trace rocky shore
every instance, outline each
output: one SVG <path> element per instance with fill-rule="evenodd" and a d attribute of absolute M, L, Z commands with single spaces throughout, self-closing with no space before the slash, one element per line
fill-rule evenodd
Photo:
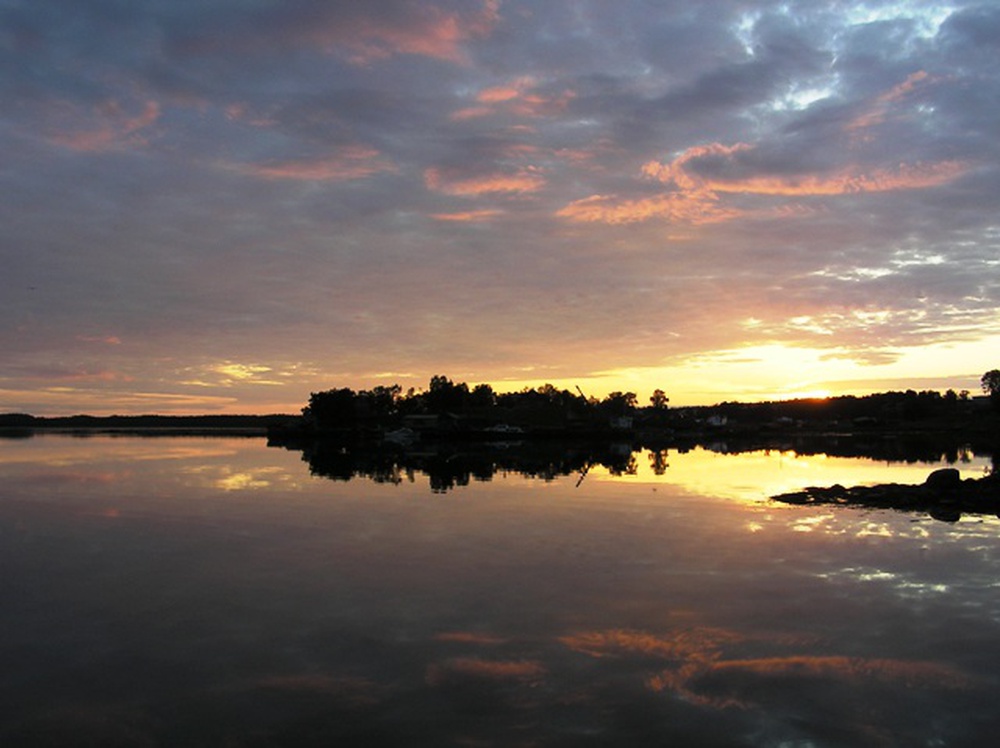
<path fill-rule="evenodd" d="M 972 478 L 962 479 L 959 470 L 951 467 L 932 471 L 923 484 L 885 484 L 870 486 L 845 487 L 839 484 L 828 487 L 809 487 L 800 491 L 771 496 L 774 500 L 797 505 L 836 505 L 918 512 L 925 512 L 936 519 L 953 522 L 961 518 L 962 514 L 992 514 L 1000 516 L 1000 474 L 996 473 L 977 479 Z"/>

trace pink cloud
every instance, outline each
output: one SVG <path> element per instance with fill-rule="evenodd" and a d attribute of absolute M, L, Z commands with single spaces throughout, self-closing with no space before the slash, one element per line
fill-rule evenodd
<path fill-rule="evenodd" d="M 747 708 L 759 702 L 760 686 L 770 681 L 794 679 L 836 680 L 858 685 L 868 682 L 882 682 L 898 688 L 945 688 L 951 690 L 961 690 L 969 687 L 970 679 L 960 672 L 948 666 L 930 662 L 833 656 L 793 655 L 757 659 L 733 660 L 714 658 L 690 661 L 648 679 L 646 685 L 652 691 L 677 693 L 693 703 L 716 708 Z M 714 677 L 720 674 L 727 676 L 730 687 L 722 691 Z"/>
<path fill-rule="evenodd" d="M 135 378 L 126 374 L 108 369 L 94 370 L 86 368 L 77 368 L 75 369 L 63 369 L 44 371 L 39 371 L 34 378 L 39 379 L 46 379 L 51 381 L 85 383 L 132 382 Z"/>
<path fill-rule="evenodd" d="M 79 335 L 75 339 L 85 342 L 100 343 L 108 345 L 120 345 L 122 342 L 120 338 L 116 336 L 87 336 Z"/>
<path fill-rule="evenodd" d="M 307 181 L 348 181 L 364 178 L 380 172 L 391 171 L 395 168 L 381 157 L 377 150 L 361 146 L 350 146 L 342 149 L 332 156 L 321 159 L 307 159 L 291 160 L 241 167 L 241 170 L 262 178 Z"/>
<path fill-rule="evenodd" d="M 441 169 L 430 168 L 425 171 L 424 176 L 426 186 L 433 191 L 456 196 L 471 196 L 508 193 L 521 194 L 537 192 L 545 186 L 546 182 L 540 171 L 533 167 L 525 167 L 509 173 L 496 173 L 474 176 L 460 176 Z"/>
<path fill-rule="evenodd" d="M 738 167 L 738 154 L 753 151 L 754 147 L 744 142 L 729 146 L 715 143 L 691 148 L 669 163 L 649 162 L 642 167 L 643 175 L 675 186 L 681 190 L 690 193 L 701 191 L 766 195 L 793 195 L 804 196 L 835 195 L 922 188 L 946 183 L 953 180 L 968 170 L 968 164 L 956 161 L 947 161 L 925 164 L 901 164 L 892 169 L 878 168 L 865 171 L 861 166 L 849 166 L 829 175 L 814 174 L 799 176 L 753 176 L 730 178 L 703 177 L 688 167 L 699 159 L 709 158 Z"/>
<path fill-rule="evenodd" d="M 745 211 L 719 206 L 717 197 L 707 192 L 675 193 L 634 200 L 622 200 L 615 196 L 594 195 L 571 203 L 558 211 L 557 216 L 571 221 L 588 223 L 597 222 L 616 225 L 633 223 L 656 219 L 696 225 L 725 222 L 746 215 Z"/>
<path fill-rule="evenodd" d="M 400 54 L 412 54 L 464 64 L 467 58 L 463 45 L 470 40 L 488 35 L 498 20 L 499 12 L 499 0 L 486 0 L 478 7 L 470 10 L 452 11 L 429 4 L 414 4 L 410 13 L 395 17 L 381 17 L 374 13 L 345 18 L 341 16 L 330 18 L 328 22 L 307 30 L 304 34 L 306 40 L 323 48 L 330 53 L 342 54 L 355 64 L 366 64 Z"/>
<path fill-rule="evenodd" d="M 453 120 L 459 121 L 499 114 L 509 114 L 522 117 L 537 117 L 557 114 L 564 111 L 575 95 L 571 90 L 565 90 L 556 95 L 541 93 L 534 78 L 525 76 L 513 80 L 505 84 L 481 89 L 475 96 L 475 104 L 455 111 L 449 116 Z"/>
<path fill-rule="evenodd" d="M 100 152 L 145 143 L 144 139 L 138 133 L 156 122 L 160 116 L 160 105 L 154 101 L 147 101 L 139 112 L 129 113 L 117 100 L 111 99 L 93 108 L 89 116 L 84 118 L 92 121 L 92 126 L 72 131 L 59 132 L 49 136 L 51 140 L 61 146 L 79 151 Z M 75 120 L 79 114 L 74 111 L 70 113 Z"/>
<path fill-rule="evenodd" d="M 490 634 L 465 631 L 456 631 L 454 632 L 446 632 L 439 634 L 434 637 L 435 641 L 460 643 L 467 644 L 490 645 L 497 645 L 506 643 L 507 639 Z"/>
<path fill-rule="evenodd" d="M 529 660 L 510 660 L 498 661 L 470 657 L 454 659 L 440 665 L 434 664 L 429 667 L 426 678 L 429 684 L 436 686 L 458 678 L 471 678 L 490 681 L 520 681 L 535 682 L 541 680 L 548 670 L 540 662 Z"/>
<path fill-rule="evenodd" d="M 474 119 L 488 116 L 494 111 L 493 108 L 486 106 L 474 106 L 460 109 L 455 111 L 450 114 L 449 118 L 454 121 L 460 121 Z"/>
<path fill-rule="evenodd" d="M 534 85 L 534 80 L 530 77 L 524 77 L 515 80 L 506 85 L 487 88 L 483 89 L 477 94 L 476 100 L 484 104 L 494 104 L 509 101 L 522 97 L 526 89 Z"/>
<path fill-rule="evenodd" d="M 717 628 L 693 628 L 672 632 L 666 635 L 656 635 L 643 631 L 620 629 L 581 632 L 560 637 L 559 641 L 570 649 L 599 658 L 611 656 L 628 656 L 638 654 L 671 660 L 709 661 L 720 657 L 721 646 L 740 640 L 740 636 L 734 632 Z"/>
<path fill-rule="evenodd" d="M 558 149 L 553 152 L 553 156 L 562 161 L 573 164 L 585 164 L 594 160 L 602 148 L 600 145 L 596 148 L 591 150 L 579 148 L 564 148 Z"/>
<path fill-rule="evenodd" d="M 940 80 L 924 71 L 920 71 L 910 74 L 906 79 L 875 99 L 870 106 L 845 126 L 848 131 L 862 131 L 883 123 L 891 116 L 893 106 L 902 102 L 924 88 Z"/>
<path fill-rule="evenodd" d="M 753 150 L 753 146 L 746 143 L 739 143 L 729 146 L 719 143 L 691 147 L 669 163 L 663 163 L 656 161 L 651 161 L 644 164 L 641 171 L 643 175 L 665 183 L 674 182 L 679 189 L 690 190 L 704 185 L 704 181 L 696 176 L 689 173 L 687 166 L 690 162 L 705 158 L 730 159 L 736 154 Z"/>
<path fill-rule="evenodd" d="M 809 214 L 802 206 L 785 205 L 763 210 L 738 209 L 725 206 L 721 200 L 725 194 L 790 197 L 832 196 L 926 188 L 952 182 L 970 169 L 967 163 L 956 161 L 910 164 L 900 164 L 894 167 L 865 169 L 859 165 L 848 166 L 830 174 L 780 175 L 740 174 L 747 170 L 739 155 L 753 152 L 754 146 L 744 143 L 729 145 L 713 143 L 690 148 L 668 163 L 653 161 L 646 163 L 641 170 L 642 175 L 668 185 L 672 191 L 653 197 L 631 200 L 610 196 L 594 195 L 571 203 L 557 212 L 557 216 L 573 221 L 621 224 L 655 219 L 694 224 L 719 223 L 742 217 L 784 217 Z M 701 159 L 712 161 L 716 171 L 727 176 L 707 176 L 699 173 L 696 167 Z"/>
<path fill-rule="evenodd" d="M 460 212 L 431 214 L 432 218 L 439 221 L 464 223 L 462 222 L 478 222 L 487 221 L 502 215 L 502 211 L 491 209 Z"/>

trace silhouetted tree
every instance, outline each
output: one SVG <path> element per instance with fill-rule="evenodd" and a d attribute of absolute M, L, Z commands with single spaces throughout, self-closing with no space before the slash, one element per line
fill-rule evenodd
<path fill-rule="evenodd" d="M 669 399 L 662 389 L 657 388 L 653 392 L 652 396 L 650 398 L 650 402 L 653 408 L 659 410 L 666 409 L 669 402 Z"/>
<path fill-rule="evenodd" d="M 635 407 L 637 403 L 637 395 L 633 392 L 624 392 L 616 391 L 608 394 L 606 398 L 601 402 L 601 406 L 612 416 L 623 416 L 631 412 Z"/>
<path fill-rule="evenodd" d="M 994 408 L 1000 410 L 1000 369 L 994 369 L 984 373 L 981 379 L 981 385 L 984 392 L 989 395 L 992 404 Z"/>
<path fill-rule="evenodd" d="M 496 396 L 491 385 L 483 383 L 475 386 L 469 394 L 469 403 L 471 407 L 478 408 L 492 408 L 496 403 Z"/>
<path fill-rule="evenodd" d="M 456 384 L 444 375 L 433 375 L 430 381 L 428 390 L 424 397 L 427 403 L 428 410 L 434 413 L 459 412 L 463 411 L 468 397 L 468 387 L 464 382 Z"/>
<path fill-rule="evenodd" d="M 362 390 L 357 394 L 359 409 L 365 417 L 380 420 L 388 419 L 396 415 L 402 389 L 400 385 L 395 384 L 388 386 L 377 386 L 370 390 Z"/>
<path fill-rule="evenodd" d="M 311 393 L 309 403 L 303 410 L 303 415 L 313 420 L 317 428 L 322 429 L 353 427 L 357 421 L 357 396 L 350 388 L 341 388 L 315 393 Z"/>

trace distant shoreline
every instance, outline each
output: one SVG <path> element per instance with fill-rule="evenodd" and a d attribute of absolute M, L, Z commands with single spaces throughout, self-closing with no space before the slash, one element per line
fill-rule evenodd
<path fill-rule="evenodd" d="M 888 456 L 900 451 L 913 455 L 941 451 L 956 452 L 967 446 L 995 456 L 1000 436 L 1000 415 L 987 398 L 972 398 L 929 392 L 889 392 L 858 398 L 809 399 L 763 403 L 726 403 L 705 407 L 638 406 L 633 402 L 596 402 L 547 386 L 535 391 L 491 397 L 480 403 L 482 392 L 450 383 L 449 391 L 463 395 L 447 408 L 431 398 L 435 388 L 418 396 L 399 397 L 393 389 L 356 393 L 346 389 L 314 394 L 301 414 L 270 414 L 104 415 L 36 416 L 25 413 L 0 413 L 0 438 L 27 438 L 34 434 L 173 436 L 238 436 L 267 438 L 272 445 L 292 446 L 320 439 L 370 445 L 393 441 L 404 445 L 415 442 L 609 441 L 654 449 L 709 444 L 742 451 L 751 447 L 814 449 L 822 442 L 826 451 L 839 442 L 865 442 L 870 453 Z"/>
<path fill-rule="evenodd" d="M 242 436 L 265 437 L 270 429 L 294 420 L 297 416 L 281 414 L 257 415 L 195 415 L 177 416 L 155 415 L 119 416 L 98 416 L 82 415 L 51 417 L 32 416 L 25 414 L 0 414 L 0 436 L 18 436 L 36 433 L 54 433 L 76 435 L 109 434 L 155 436 Z"/>

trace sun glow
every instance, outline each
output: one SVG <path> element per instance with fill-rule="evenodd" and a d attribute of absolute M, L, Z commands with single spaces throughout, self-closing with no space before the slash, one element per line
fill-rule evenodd
<path fill-rule="evenodd" d="M 776 400 L 818 399 L 827 399 L 832 396 L 830 390 L 826 389 L 816 389 L 810 390 L 795 391 L 782 394 L 775 397 Z"/>

